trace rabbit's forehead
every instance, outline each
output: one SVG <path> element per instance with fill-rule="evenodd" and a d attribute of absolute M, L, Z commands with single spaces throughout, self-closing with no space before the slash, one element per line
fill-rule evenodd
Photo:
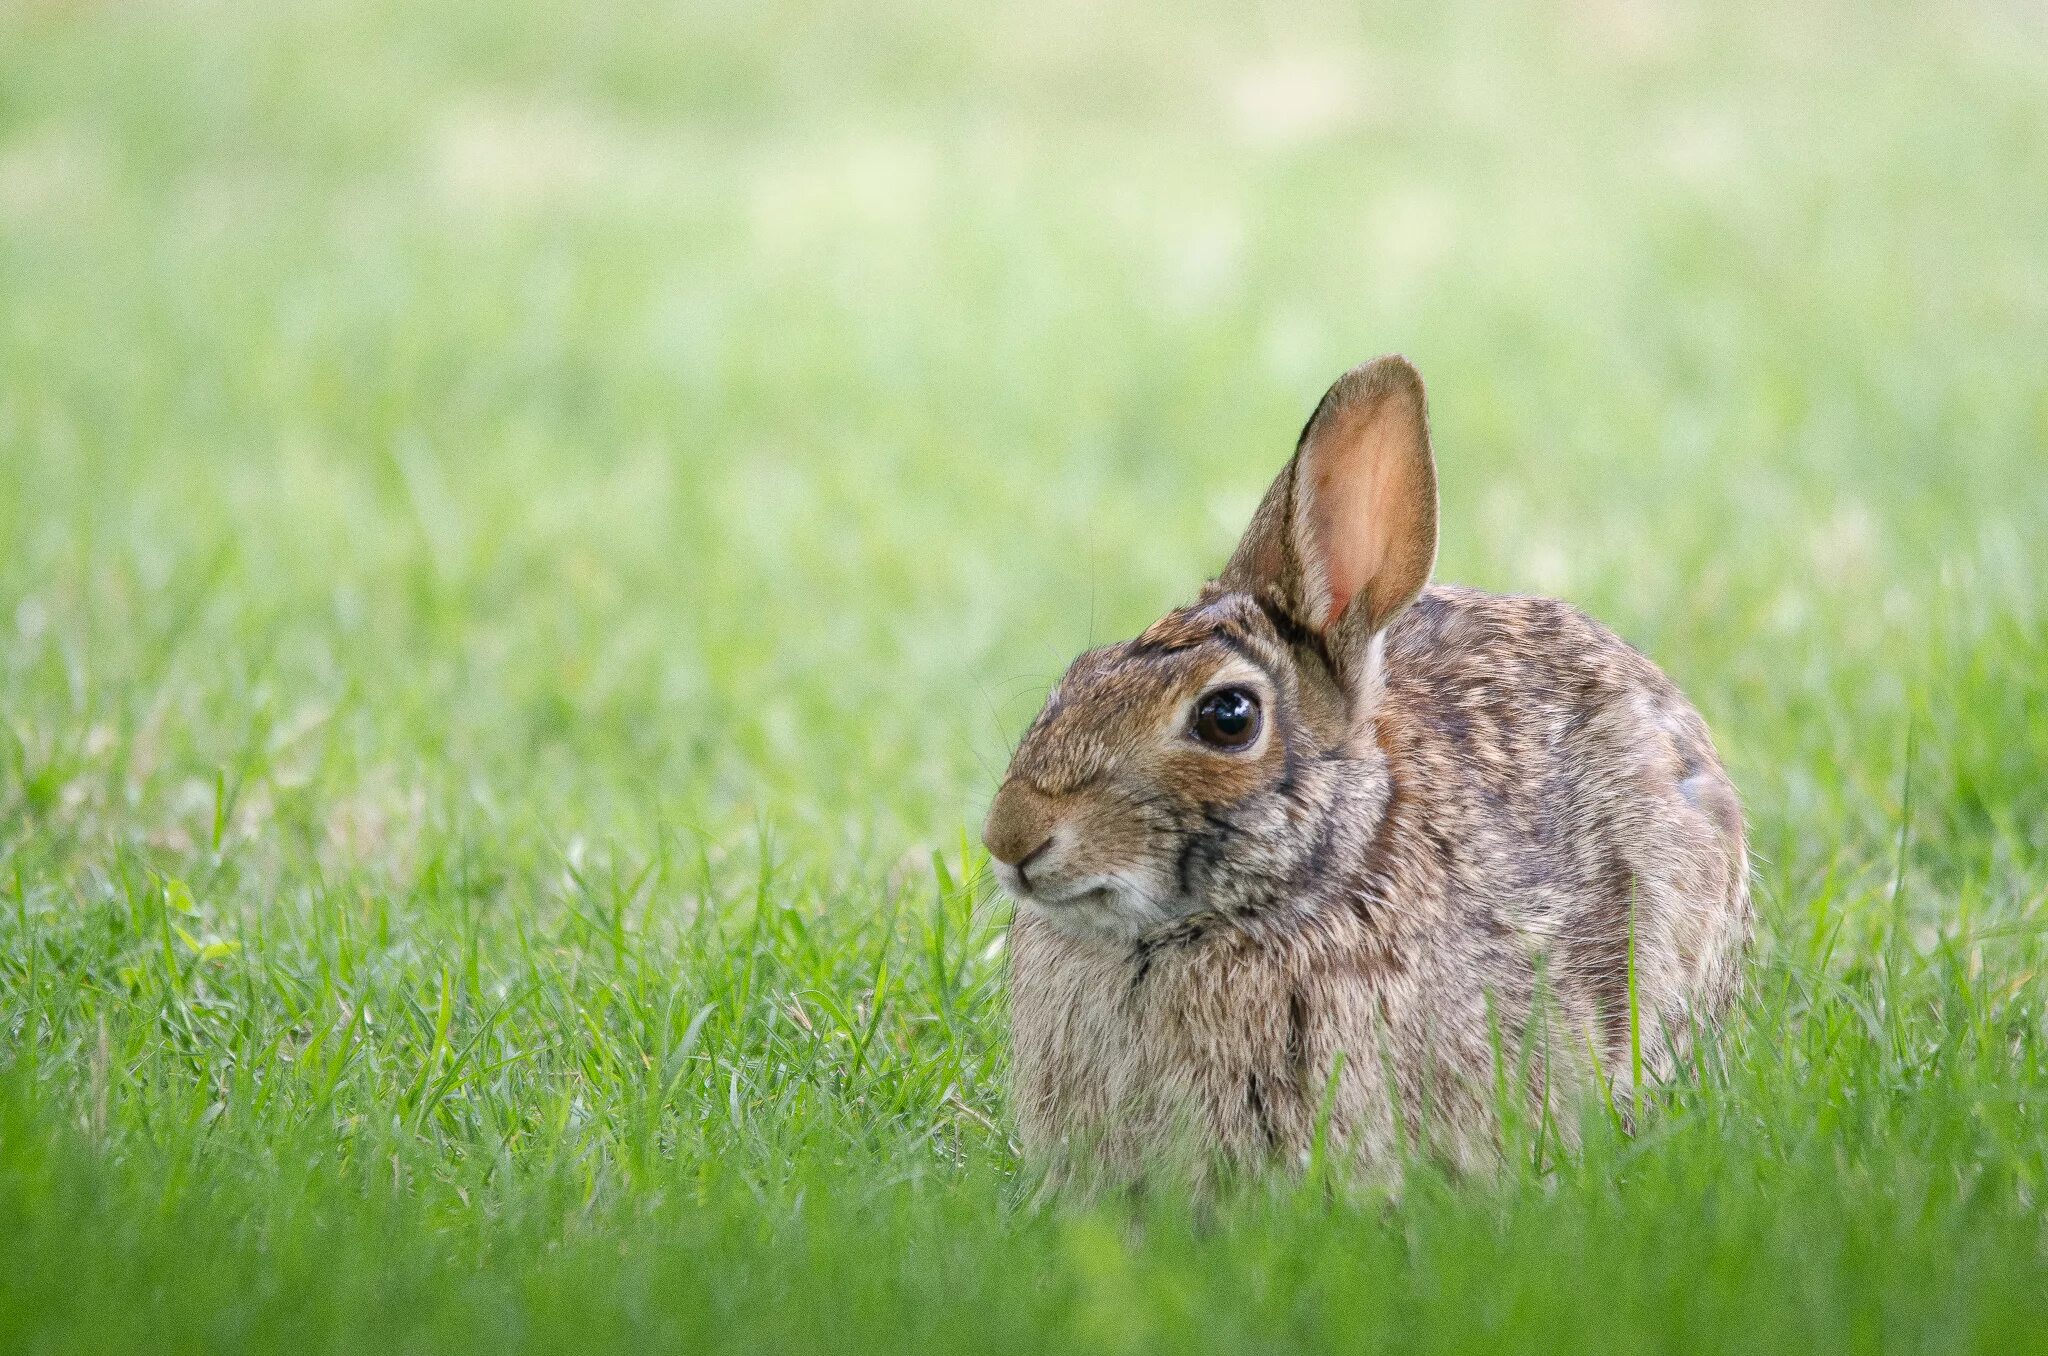
<path fill-rule="evenodd" d="M 1277 648 L 1269 635 L 1261 637 L 1244 615 L 1197 606 L 1173 612 L 1135 639 L 1085 652 L 1071 664 L 1018 749 L 1011 770 L 1044 790 L 1055 791 L 1090 781 L 1129 755 L 1156 742 L 1159 733 L 1183 717 L 1185 704 L 1218 682 L 1256 682 L 1266 677 Z"/>
<path fill-rule="evenodd" d="M 1132 640 L 1090 650 L 1078 657 L 1055 689 L 1047 708 L 1073 709 L 1087 704 L 1098 718 L 1121 713 L 1142 714 L 1187 697 L 1210 682 L 1220 669 L 1261 671 L 1277 658 L 1270 631 L 1254 609 L 1240 608 L 1234 595 L 1227 605 L 1197 605 L 1173 611 Z"/>
<path fill-rule="evenodd" d="M 1081 656 L 1061 680 L 1048 706 L 1057 717 L 1079 724 L 1125 715 L 1141 716 L 1183 699 L 1205 684 L 1208 674 L 1236 658 L 1233 652 L 1220 645 L 1193 646 L 1167 654 L 1145 654 L 1122 645 Z"/>

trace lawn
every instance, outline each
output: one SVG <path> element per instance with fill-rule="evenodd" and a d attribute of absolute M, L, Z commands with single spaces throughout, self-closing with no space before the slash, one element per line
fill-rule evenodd
<path fill-rule="evenodd" d="M 30 1351 L 977 1350 L 2048 1350 L 2048 27 L 2028 4 L 1403 6 L 1373 18 L 1322 5 L 704 6 L 26 1 L 0 7 L 0 1349 Z M 1215 1203 L 1036 1201 L 1005 1108 L 1005 918 L 974 839 L 1012 739 L 1076 650 L 1134 632 L 1214 571 L 1330 378 L 1397 349 L 1429 379 L 1444 506 L 1439 578 L 1577 601 L 1666 666 L 1705 712 L 1749 807 L 1761 932 L 1742 1013 L 1631 1137 L 1593 1108 L 1580 1153 L 1519 1153 L 1496 1179 L 1453 1181 L 1421 1162 L 1391 1200 L 1281 1181 Z"/>

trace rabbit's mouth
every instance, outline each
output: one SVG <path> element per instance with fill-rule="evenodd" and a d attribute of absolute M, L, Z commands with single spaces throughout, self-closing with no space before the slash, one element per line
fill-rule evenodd
<path fill-rule="evenodd" d="M 1117 881 L 1096 875 L 1089 875 L 1063 881 L 1057 880 L 1033 879 L 1027 883 L 1014 868 L 1001 872 L 1006 888 L 1021 903 L 1030 903 L 1051 910 L 1073 907 L 1108 905 L 1125 891 Z"/>
<path fill-rule="evenodd" d="M 1118 877 L 1097 877 L 1077 881 L 1063 888 L 1049 890 L 1041 886 L 1021 889 L 1013 879 L 1004 882 L 1020 907 L 1031 909 L 1066 931 L 1099 937 L 1132 938 L 1165 917 L 1165 913 L 1138 884 Z"/>
<path fill-rule="evenodd" d="M 1112 885 L 1097 878 L 1085 878 L 1070 882 L 1027 881 L 1015 867 L 999 862 L 995 864 L 996 874 L 1005 891 L 1019 904 L 1053 911 L 1076 906 L 1103 906 L 1111 903 L 1116 892 Z"/>
<path fill-rule="evenodd" d="M 1118 892 L 1106 885 L 1087 887 L 1078 892 L 1043 900 L 1047 907 L 1057 909 L 1073 907 L 1084 909 L 1108 907 L 1117 901 Z"/>

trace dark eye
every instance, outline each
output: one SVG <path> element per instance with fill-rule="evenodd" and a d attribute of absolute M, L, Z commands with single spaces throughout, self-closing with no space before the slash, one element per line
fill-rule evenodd
<path fill-rule="evenodd" d="M 1226 688 L 1204 695 L 1196 705 L 1192 729 L 1196 737 L 1205 743 L 1224 749 L 1242 749 L 1255 740 L 1260 729 L 1260 706 L 1257 696 L 1244 688 Z"/>

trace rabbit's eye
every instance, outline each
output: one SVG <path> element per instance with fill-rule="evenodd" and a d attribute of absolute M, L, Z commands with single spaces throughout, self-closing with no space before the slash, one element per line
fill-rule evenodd
<path fill-rule="evenodd" d="M 1255 740 L 1260 729 L 1260 708 L 1257 695 L 1243 688 L 1226 688 L 1207 694 L 1199 700 L 1194 713 L 1193 732 L 1202 742 L 1224 749 L 1241 749 Z"/>

